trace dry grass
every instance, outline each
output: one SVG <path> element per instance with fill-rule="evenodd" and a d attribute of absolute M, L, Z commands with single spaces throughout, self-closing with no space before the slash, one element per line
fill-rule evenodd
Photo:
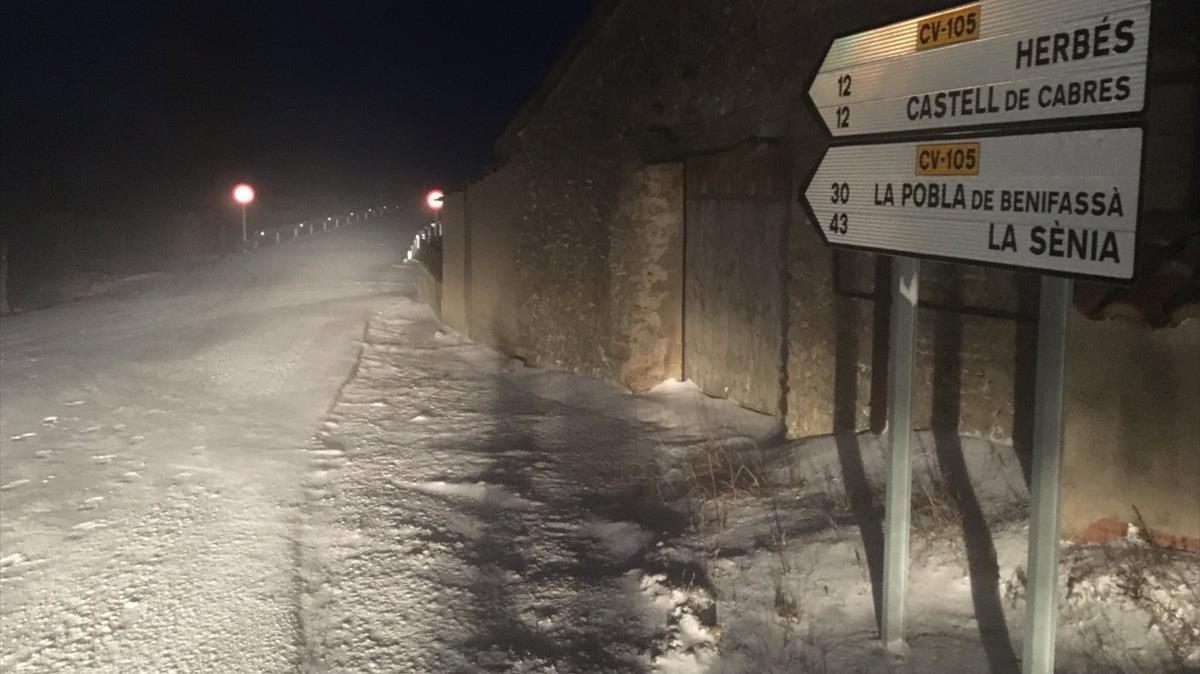
<path fill-rule="evenodd" d="M 671 482 L 659 482 L 659 493 L 664 502 L 686 497 L 695 524 L 699 526 L 715 526 L 718 531 L 725 531 L 730 502 L 742 499 L 761 497 L 765 488 L 765 458 L 757 446 L 734 448 L 725 443 L 709 442 L 687 459 L 682 469 L 682 476 Z"/>
<path fill-rule="evenodd" d="M 962 511 L 957 497 L 946 481 L 940 475 L 931 473 L 927 480 L 914 480 L 914 489 L 912 509 L 912 523 L 915 530 L 934 536 L 957 536 L 961 534 L 962 524 Z"/>
<path fill-rule="evenodd" d="M 1184 667 L 1187 660 L 1200 650 L 1200 617 L 1193 608 L 1200 605 L 1200 586 L 1191 579 L 1179 576 L 1173 562 L 1190 557 L 1192 553 L 1182 553 L 1156 545 L 1146 534 L 1141 545 L 1131 546 L 1123 559 L 1110 553 L 1109 559 L 1117 565 L 1117 586 L 1127 598 L 1151 616 L 1151 624 L 1156 626 L 1170 649 L 1177 665 Z M 1171 596 L 1182 587 L 1190 596 Z M 1149 532 L 1143 527 L 1141 532 Z"/>

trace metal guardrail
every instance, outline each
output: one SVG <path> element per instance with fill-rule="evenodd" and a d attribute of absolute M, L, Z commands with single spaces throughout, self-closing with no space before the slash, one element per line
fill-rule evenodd
<path fill-rule="evenodd" d="M 426 267 L 435 278 L 440 280 L 442 271 L 442 226 L 440 222 L 433 222 L 421 229 L 414 237 L 413 242 L 406 253 L 406 260 L 419 262 Z"/>
<path fill-rule="evenodd" d="M 248 233 L 247 239 L 242 242 L 242 252 L 268 247 L 311 236 L 328 231 L 342 228 L 350 225 L 374 220 L 385 216 L 390 208 L 394 213 L 399 207 L 386 205 L 353 211 L 343 214 L 326 216 L 300 222 L 296 224 L 264 229 L 256 229 Z"/>

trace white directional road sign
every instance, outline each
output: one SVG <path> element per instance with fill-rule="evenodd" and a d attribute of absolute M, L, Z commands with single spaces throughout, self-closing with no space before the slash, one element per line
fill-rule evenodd
<path fill-rule="evenodd" d="M 1141 128 L 1098 130 L 831 147 L 806 190 L 806 199 L 825 240 L 830 244 L 896 253 L 1007 265 L 1063 274 L 1129 279 L 1133 274 L 1139 201 L 1142 137 Z"/>
<path fill-rule="evenodd" d="M 809 92 L 826 126 L 835 137 L 1140 112 L 1144 102 L 1151 0 L 983 0 L 970 4 L 836 39 L 831 45 Z"/>

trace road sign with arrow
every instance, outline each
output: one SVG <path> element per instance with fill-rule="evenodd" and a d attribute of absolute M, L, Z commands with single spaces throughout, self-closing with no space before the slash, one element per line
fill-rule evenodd
<path fill-rule="evenodd" d="M 1134 113 L 1141 111 L 1144 103 L 1150 14 L 1150 0 L 1117 3 L 1106 1 L 989 0 L 835 39 L 810 87 L 810 96 L 829 131 L 836 138 L 864 135 Z"/>
<path fill-rule="evenodd" d="M 1134 272 L 1142 137 L 1139 127 L 994 137 L 967 137 L 944 141 L 922 141 L 833 147 L 825 155 L 805 194 L 822 236 L 831 244 L 895 254 L 996 264 L 1076 275 L 1128 279 Z"/>
<path fill-rule="evenodd" d="M 1072 275 L 1127 280 L 1134 276 L 1141 187 L 1143 129 L 1137 116 L 1145 107 L 1151 0 L 984 0 L 839 38 L 832 43 L 810 87 L 810 97 L 833 141 L 802 194 L 811 220 L 829 245 L 893 254 L 889 338 L 888 447 L 881 638 L 890 649 L 904 640 L 911 481 L 912 406 L 920 257 L 1003 265 L 1042 272 L 1038 333 L 1025 640 L 1022 666 L 1026 674 L 1053 672 L 1057 588 L 1065 347 Z"/>

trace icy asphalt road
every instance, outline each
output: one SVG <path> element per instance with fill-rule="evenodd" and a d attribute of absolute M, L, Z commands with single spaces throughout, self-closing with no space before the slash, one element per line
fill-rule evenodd
<path fill-rule="evenodd" d="M 238 255 L 197 270 L 149 280 L 109 296 L 2 319 L 0 331 L 0 671 L 278 671 L 292 669 L 300 659 L 295 534 L 306 460 L 303 449 L 353 368 L 368 314 L 412 289 L 397 264 L 406 234 L 394 225 L 345 229 L 248 255 Z"/>

